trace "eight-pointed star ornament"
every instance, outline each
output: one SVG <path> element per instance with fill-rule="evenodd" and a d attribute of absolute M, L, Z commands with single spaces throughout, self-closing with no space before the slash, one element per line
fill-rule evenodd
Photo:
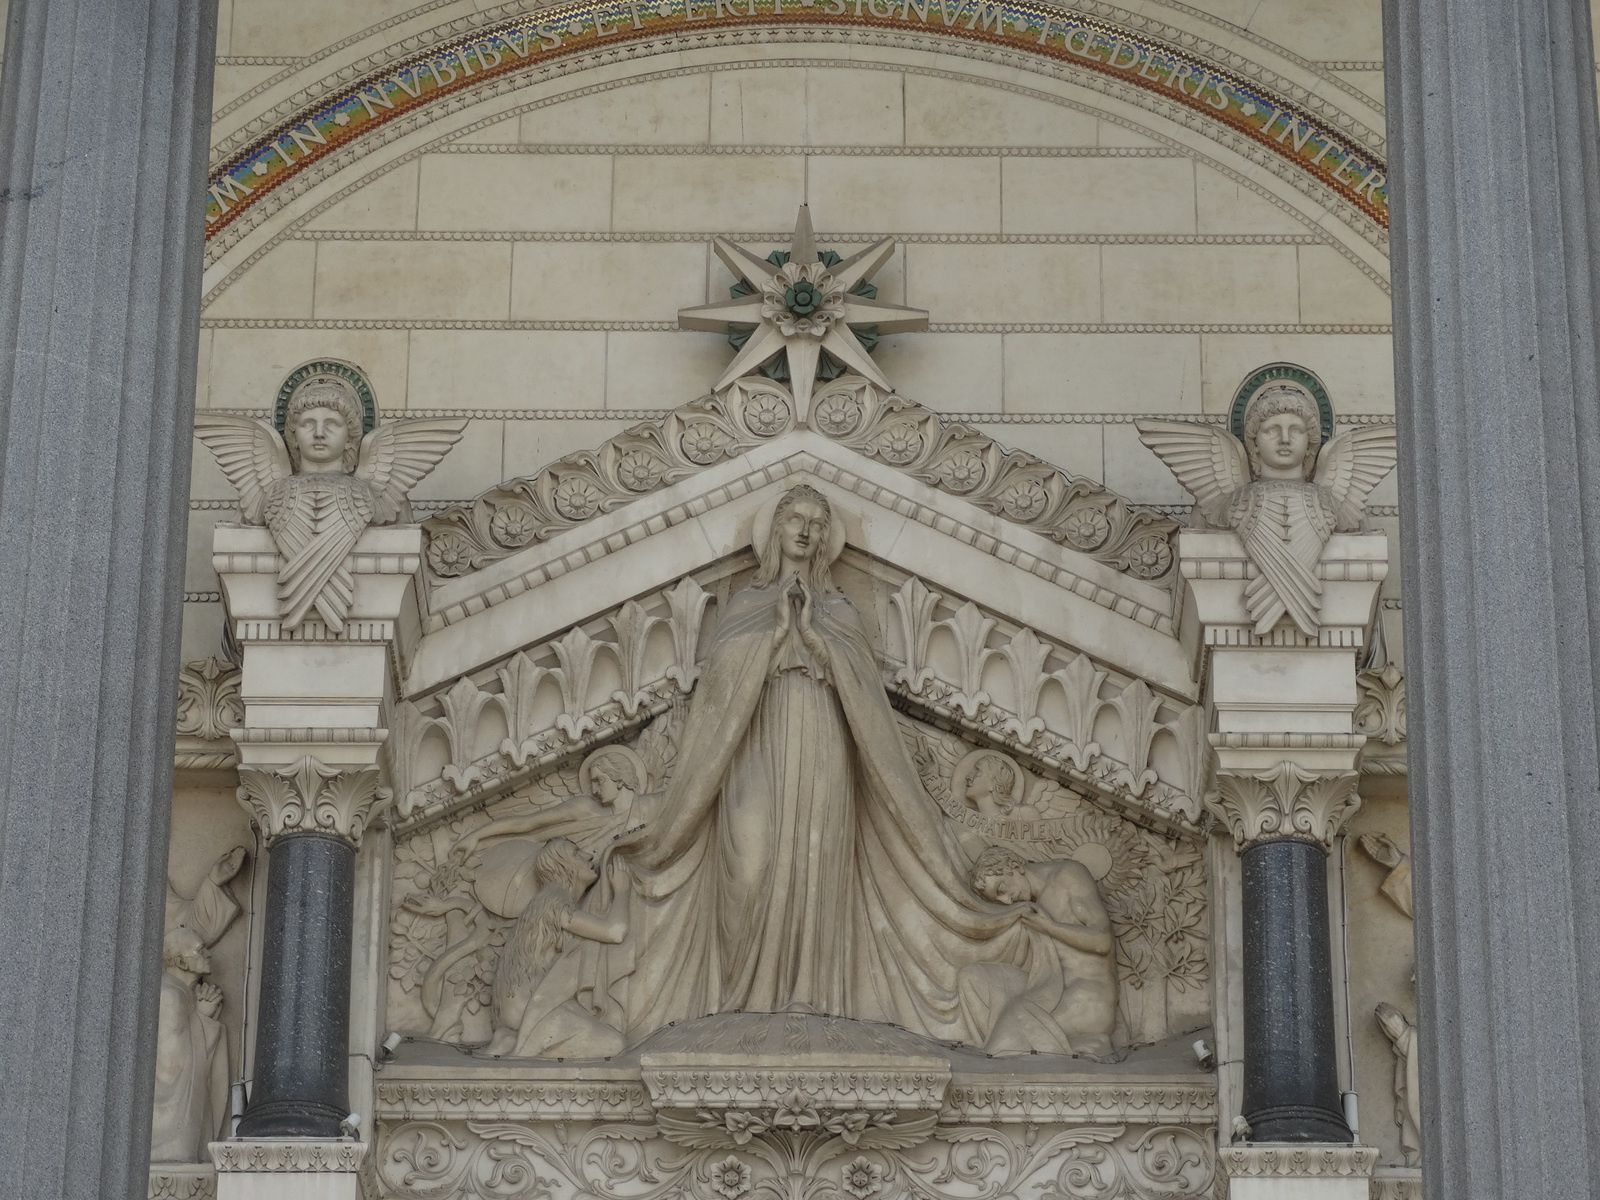
<path fill-rule="evenodd" d="M 851 294 L 854 287 L 870 278 L 894 254 L 894 240 L 886 238 L 830 266 L 818 255 L 807 205 L 800 206 L 787 263 L 779 265 L 720 236 L 713 240 L 714 253 L 753 289 L 753 294 L 680 310 L 679 327 L 694 330 L 725 331 L 732 327 L 756 327 L 714 386 L 718 390 L 756 371 L 780 353 L 786 354 L 792 392 L 802 421 L 808 409 L 822 353 L 887 391 L 892 387 L 870 356 L 851 326 L 874 326 L 881 333 L 920 331 L 928 327 L 928 312 Z"/>

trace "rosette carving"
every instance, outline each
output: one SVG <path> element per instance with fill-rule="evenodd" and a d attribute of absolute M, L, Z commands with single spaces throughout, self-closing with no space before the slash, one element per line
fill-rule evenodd
<path fill-rule="evenodd" d="M 1357 793 L 1358 773 L 1351 771 L 1312 773 L 1287 760 L 1268 770 L 1246 773 L 1218 772 L 1218 793 L 1207 799 L 1209 809 L 1229 828 L 1239 849 L 1267 840 L 1288 839 L 1313 841 L 1327 850 L 1350 817 L 1359 809 L 1361 801 Z"/>
<path fill-rule="evenodd" d="M 721 393 L 697 400 L 663 416 L 633 426 L 596 449 L 572 454 L 525 478 L 509 481 L 484 493 L 468 505 L 445 510 L 424 523 L 428 567 L 436 577 L 451 578 L 465 575 L 601 514 L 609 512 L 789 431 L 795 423 L 793 398 L 785 387 L 768 379 L 740 379 Z"/>
<path fill-rule="evenodd" d="M 281 767 L 240 766 L 237 797 L 258 824 L 267 845 L 290 833 L 319 833 L 338 837 L 359 846 L 367 824 L 390 801 L 390 791 L 378 785 L 377 767 L 333 768 L 307 754 L 294 764 Z"/>
<path fill-rule="evenodd" d="M 1026 452 L 1006 447 L 967 425 L 950 420 L 903 396 L 882 393 L 860 376 L 846 376 L 817 388 L 811 410 L 811 425 L 822 435 L 896 468 L 945 493 L 962 498 L 990 512 L 1031 529 L 1136 578 L 1167 584 L 1173 579 L 1175 521 L 1155 513 L 1138 510 L 1097 483 L 1074 476 Z"/>

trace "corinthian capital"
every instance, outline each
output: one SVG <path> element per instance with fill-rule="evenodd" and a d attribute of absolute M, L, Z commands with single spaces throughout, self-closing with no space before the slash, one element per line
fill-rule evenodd
<path fill-rule="evenodd" d="M 259 824 L 267 844 L 286 834 L 312 832 L 337 837 L 359 846 L 367 823 L 391 800 L 390 790 L 379 786 L 377 766 L 334 768 L 307 754 L 294 764 L 278 767 L 240 766 L 237 797 Z"/>
<path fill-rule="evenodd" d="M 1286 759 L 1274 767 L 1258 771 L 1217 773 L 1218 794 L 1208 799 L 1208 807 L 1229 829 L 1239 850 L 1265 840 L 1290 839 L 1316 842 L 1326 850 L 1361 803 L 1356 791 L 1358 775 L 1355 771 L 1311 772 Z"/>

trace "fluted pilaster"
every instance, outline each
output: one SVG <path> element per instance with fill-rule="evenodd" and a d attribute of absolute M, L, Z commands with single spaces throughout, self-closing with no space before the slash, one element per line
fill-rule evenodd
<path fill-rule="evenodd" d="M 1600 1032 L 1592 1016 L 1600 987 L 1600 720 L 1600 649 L 1600 372 L 1597 368 L 1597 253 L 1600 249 L 1600 142 L 1588 0 L 1391 0 L 1385 30 L 1394 223 L 1395 341 L 1401 442 L 1402 540 L 1426 1186 L 1431 1197 L 1600 1197 Z"/>
<path fill-rule="evenodd" d="M 119 1199 L 145 1195 L 179 638 L 197 339 L 205 167 L 216 25 L 215 0 L 11 0 L 0 100 L 0 563 L 0 880 L 0 1195 L 40 1200 Z"/>

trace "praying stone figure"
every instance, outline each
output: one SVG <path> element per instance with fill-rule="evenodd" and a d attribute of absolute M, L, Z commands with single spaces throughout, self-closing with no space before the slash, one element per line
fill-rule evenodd
<path fill-rule="evenodd" d="M 1418 1033 L 1414 1024 L 1394 1005 L 1381 1001 L 1375 1008 L 1375 1016 L 1381 1029 L 1390 1042 L 1396 1060 L 1394 1076 L 1395 1118 L 1406 1166 L 1420 1166 L 1421 1145 L 1420 1124 L 1420 1074 Z"/>
<path fill-rule="evenodd" d="M 1397 456 L 1394 426 L 1359 426 L 1322 445 L 1321 413 L 1308 390 L 1284 380 L 1261 389 L 1244 412 L 1243 443 L 1229 431 L 1207 424 L 1148 419 L 1135 422 L 1142 440 L 1195 497 L 1197 525 L 1236 532 L 1259 575 L 1248 583 L 1244 598 L 1257 635 L 1267 635 L 1286 615 L 1303 634 L 1314 637 L 1319 630 L 1322 584 L 1316 568 L 1333 532 L 1359 532 L 1367 498 L 1395 465 Z"/>
<path fill-rule="evenodd" d="M 208 1142 L 221 1135 L 228 1099 L 228 1068 L 225 1031 L 219 1018 L 222 1002 L 221 989 L 203 979 L 212 969 L 206 944 L 195 930 L 181 924 L 165 934 L 158 1025 L 157 1058 L 152 1127 L 151 1162 L 186 1163 L 205 1161 Z"/>
<path fill-rule="evenodd" d="M 989 1032 L 982 1045 L 991 1054 L 1051 1051 L 1077 1054 L 1105 1061 L 1115 1057 L 1112 1035 L 1117 1021 L 1117 985 L 1114 942 L 1108 913 L 1089 868 L 1074 860 L 1028 863 L 1009 849 L 995 845 L 980 854 L 970 870 L 974 891 L 999 904 L 1028 904 L 1023 923 L 1046 938 L 1028 969 L 989 962 L 967 968 L 962 975 L 962 1003 L 973 1013 L 972 1024 Z"/>
<path fill-rule="evenodd" d="M 538 852 L 533 864 L 536 892 L 514 924 L 503 950 L 492 987 L 494 1035 L 483 1053 L 492 1056 L 591 1058 L 612 1056 L 623 1049 L 623 1036 L 576 1000 L 585 983 L 583 956 L 565 953 L 576 940 L 615 945 L 622 942 L 628 930 L 620 918 L 601 918 L 580 909 L 579 902 L 599 877 L 589 856 L 567 838 L 552 838 Z"/>
<path fill-rule="evenodd" d="M 1054 943 L 1025 920 L 1029 906 L 991 902 L 968 887 L 966 857 L 919 779 L 885 692 L 880 667 L 860 615 L 832 579 L 830 568 L 844 547 L 843 524 L 822 493 L 801 484 L 764 507 L 754 520 L 755 579 L 728 600 L 684 720 L 673 776 L 642 829 L 626 835 L 607 852 L 626 857 L 633 881 L 627 980 L 604 980 L 604 990 L 621 996 L 628 1041 L 674 1021 L 719 1012 L 801 1011 L 891 1022 L 933 1038 L 981 1042 L 961 1005 L 959 973 L 974 962 L 1001 962 L 1023 967 Z"/>
<path fill-rule="evenodd" d="M 184 897 L 169 879 L 167 893 L 151 1146 L 151 1160 L 158 1163 L 188 1163 L 206 1160 L 207 1144 L 221 1134 L 228 1101 L 228 1062 L 226 1032 L 219 1019 L 222 1002 L 221 988 L 204 980 L 212 968 L 208 952 L 239 914 L 240 906 L 226 887 L 241 870 L 248 852 L 236 846 L 219 857 L 191 897 Z"/>
<path fill-rule="evenodd" d="M 295 631 L 314 609 L 332 633 L 341 632 L 355 595 L 349 555 L 367 526 L 397 523 L 409 519 L 407 492 L 430 473 L 465 430 L 464 420 L 415 419 L 391 422 L 362 437 L 363 407 L 351 383 L 334 375 L 318 373 L 301 382 L 286 406 L 283 437 L 267 422 L 218 412 L 203 412 L 196 417 L 196 431 L 238 494 L 243 521 L 269 528 L 280 555 L 279 588 L 284 630 Z"/>

